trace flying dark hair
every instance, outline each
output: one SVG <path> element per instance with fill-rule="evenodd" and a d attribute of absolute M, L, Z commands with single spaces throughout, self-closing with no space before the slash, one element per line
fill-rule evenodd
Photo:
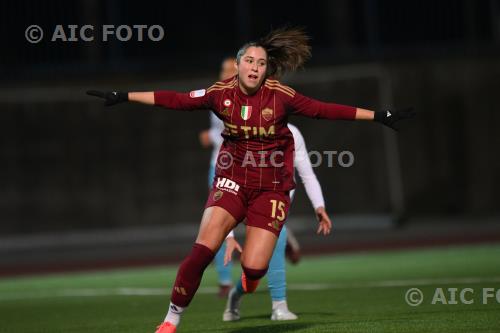
<path fill-rule="evenodd" d="M 283 27 L 271 31 L 264 37 L 256 41 L 247 43 L 241 47 L 236 56 L 238 65 L 241 58 L 249 47 L 262 47 L 267 51 L 268 63 L 267 76 L 272 76 L 279 77 L 288 72 L 292 72 L 301 67 L 311 56 L 311 48 L 309 44 L 310 37 L 305 32 L 303 28 L 291 28 Z"/>

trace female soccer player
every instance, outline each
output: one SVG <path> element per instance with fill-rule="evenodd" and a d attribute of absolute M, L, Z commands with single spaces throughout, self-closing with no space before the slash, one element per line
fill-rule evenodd
<path fill-rule="evenodd" d="M 225 125 L 224 140 L 219 153 L 214 184 L 207 201 L 197 238 L 191 252 L 179 268 L 172 292 L 169 310 L 164 321 L 157 329 L 156 333 L 171 333 L 176 331 L 182 313 L 192 300 L 199 286 L 203 273 L 229 232 L 245 217 L 246 225 L 246 235 L 241 260 L 243 289 L 247 294 L 255 291 L 259 281 L 266 273 L 280 231 L 286 219 L 290 202 L 289 193 L 295 186 L 293 179 L 293 137 L 287 125 L 289 115 L 300 115 L 314 118 L 377 121 L 393 128 L 397 121 L 411 117 L 411 111 L 388 111 L 376 112 L 360 108 L 331 103 L 324 103 L 305 96 L 271 78 L 298 69 L 310 56 L 310 48 L 307 35 L 300 29 L 277 29 L 258 41 L 245 44 L 237 53 L 238 75 L 231 79 L 216 83 L 208 88 L 184 93 L 169 91 L 133 92 L 111 92 L 89 91 L 90 95 L 104 98 L 107 106 L 129 101 L 181 110 L 209 109 L 215 112 Z M 326 221 L 320 221 L 318 230 L 325 235 L 331 231 Z"/>
<path fill-rule="evenodd" d="M 286 283 L 285 250 L 287 241 L 288 229 L 284 224 L 269 264 L 268 279 L 268 286 L 272 301 L 272 309 L 271 320 L 294 320 L 299 317 L 289 310 L 286 297 Z M 294 167 L 297 169 L 299 176 L 303 183 L 309 198 L 315 211 L 318 221 L 324 220 L 327 224 L 328 228 L 331 228 L 331 221 L 325 209 L 325 205 L 321 187 L 312 168 L 303 137 L 298 128 L 289 123 L 288 127 L 293 136 L 295 152 L 294 157 Z M 234 321 L 240 319 L 240 299 L 244 292 L 241 280 L 231 290 L 228 296 L 228 301 L 223 316 L 223 321 Z M 226 239 L 227 247 L 225 251 L 223 264 L 226 264 L 231 259 L 233 250 L 238 249 L 241 253 L 241 247 L 235 239 L 232 231 Z M 293 200 L 295 190 L 290 190 L 290 199 Z M 218 271 L 225 271 L 218 267 Z M 220 267 L 220 263 L 215 263 Z"/>
<path fill-rule="evenodd" d="M 298 316 L 289 310 L 286 297 L 286 279 L 285 250 L 288 246 L 291 231 L 284 225 L 281 231 L 269 264 L 268 277 L 268 286 L 272 301 L 271 320 L 295 320 Z M 303 183 L 309 198 L 317 215 L 318 219 L 327 219 L 331 223 L 324 207 L 324 201 L 320 185 L 310 163 L 302 134 L 295 126 L 287 124 L 293 136 L 295 149 L 294 164 Z M 237 250 L 242 251 L 240 244 L 235 239 L 232 230 L 214 257 L 214 261 L 219 281 L 219 297 L 227 297 L 232 285 L 232 251 Z M 210 111 L 210 129 L 200 132 L 200 143 L 205 147 L 213 147 L 208 175 L 209 191 L 214 181 L 217 156 L 223 140 L 221 134 L 224 129 L 224 123 Z M 240 320 L 239 307 L 239 299 L 242 294 L 242 286 L 239 282 L 232 292 L 223 316 L 224 321 Z M 222 61 L 219 77 L 221 81 L 231 78 L 237 74 L 236 58 L 228 57 Z M 293 199 L 293 189 L 289 195 Z"/>

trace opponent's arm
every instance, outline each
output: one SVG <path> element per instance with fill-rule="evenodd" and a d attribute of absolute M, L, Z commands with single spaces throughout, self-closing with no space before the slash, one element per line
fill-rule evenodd
<path fill-rule="evenodd" d="M 232 254 L 234 250 L 238 250 L 241 254 L 242 250 L 241 245 L 237 242 L 234 236 L 234 232 L 232 230 L 226 237 L 225 242 L 226 240 L 226 249 L 224 255 L 224 266 L 228 266 L 227 265 L 232 259 Z"/>
<path fill-rule="evenodd" d="M 294 165 L 304 185 L 308 197 L 315 211 L 319 225 L 316 233 L 326 235 L 330 233 L 332 228 L 332 223 L 326 211 L 324 199 L 320 184 L 312 168 L 303 137 L 299 130 L 293 127 L 290 128 L 293 135 L 295 146 Z"/>
<path fill-rule="evenodd" d="M 222 138 L 221 134 L 224 130 L 224 125 L 223 121 L 218 118 L 217 117 L 212 111 L 210 114 L 210 120 L 211 126 L 208 133 L 211 143 L 217 146 L 221 145 L 223 141 L 223 136 Z"/>

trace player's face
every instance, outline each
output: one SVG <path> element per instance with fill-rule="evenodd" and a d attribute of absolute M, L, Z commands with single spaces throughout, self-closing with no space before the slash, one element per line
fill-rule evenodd
<path fill-rule="evenodd" d="M 237 70 L 236 61 L 233 57 L 228 59 L 224 60 L 221 66 L 221 70 L 219 75 L 219 79 L 221 80 L 225 80 L 232 77 L 237 74 Z"/>
<path fill-rule="evenodd" d="M 240 86 L 245 93 L 252 94 L 258 90 L 266 76 L 267 66 L 267 52 L 261 47 L 255 47 L 253 46 L 248 48 L 241 58 L 238 67 L 238 73 Z"/>

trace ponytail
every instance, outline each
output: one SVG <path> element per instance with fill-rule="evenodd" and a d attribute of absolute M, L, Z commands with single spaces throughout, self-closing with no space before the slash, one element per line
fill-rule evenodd
<path fill-rule="evenodd" d="M 237 53 L 237 63 L 239 63 L 241 58 L 249 47 L 261 47 L 266 50 L 268 59 L 268 64 L 267 77 L 272 76 L 279 77 L 288 72 L 292 72 L 303 66 L 303 65 L 311 56 L 311 48 L 309 44 L 309 38 L 302 28 L 288 28 L 284 27 L 272 31 L 267 35 L 256 42 L 251 42 L 244 45 Z"/>

